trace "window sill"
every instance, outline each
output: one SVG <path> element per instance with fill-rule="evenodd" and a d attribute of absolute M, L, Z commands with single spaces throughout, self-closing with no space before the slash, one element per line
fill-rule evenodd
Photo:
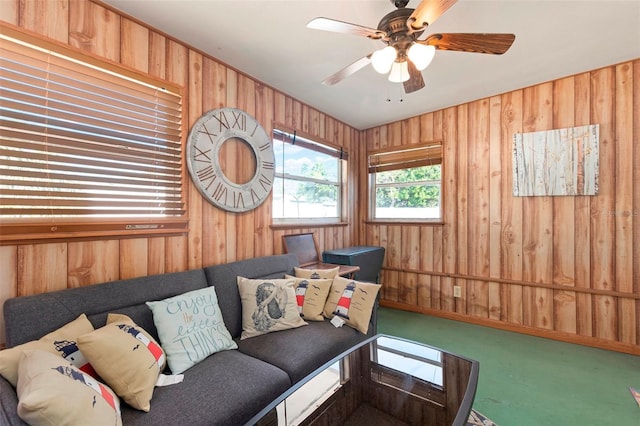
<path fill-rule="evenodd" d="M 274 224 L 270 225 L 270 229 L 275 230 L 289 229 L 310 228 L 336 227 L 345 227 L 350 224 L 347 222 L 301 222 L 297 223 L 282 223 Z"/>
<path fill-rule="evenodd" d="M 421 220 L 411 219 L 406 220 L 398 219 L 384 219 L 386 220 L 379 219 L 374 220 L 369 220 L 365 221 L 365 224 L 390 225 L 404 225 L 427 226 L 444 226 L 444 222 L 440 220 L 434 221 Z"/>
<path fill-rule="evenodd" d="M 48 223 L 24 222 L 4 223 L 0 224 L 0 245 L 23 244 L 31 244 L 45 242 L 71 241 L 89 239 L 126 238 L 138 238 L 177 235 L 186 235 L 189 230 L 189 220 L 185 218 L 171 218 L 173 219 L 114 221 L 96 223 L 90 222 L 68 222 Z"/>

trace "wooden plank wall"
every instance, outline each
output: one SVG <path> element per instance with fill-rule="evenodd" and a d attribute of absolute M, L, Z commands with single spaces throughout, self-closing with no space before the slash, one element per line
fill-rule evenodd
<path fill-rule="evenodd" d="M 206 111 L 220 107 L 238 107 L 253 115 L 270 134 L 273 123 L 280 123 L 344 147 L 351 155 L 353 167 L 348 167 L 349 190 L 352 195 L 356 193 L 358 155 L 354 150 L 360 136 L 357 130 L 223 64 L 100 3 L 88 0 L 2 0 L 0 20 L 74 47 L 94 55 L 181 85 L 185 87 L 184 110 L 188 117 L 188 128 Z M 276 230 L 271 229 L 271 199 L 251 212 L 241 214 L 227 213 L 205 202 L 193 185 L 189 183 L 187 208 L 190 219 L 190 232 L 186 236 L 100 240 L 8 245 L 0 247 L 0 304 L 9 297 L 93 284 L 107 281 L 188 269 L 258 256 L 283 253 L 281 236 L 286 233 L 316 231 L 321 250 L 353 245 L 357 238 L 358 229 L 352 225 L 331 227 Z M 235 165 L 235 153 L 227 151 L 227 161 Z M 0 318 L 0 343 L 4 341 L 4 327 Z M 354 218 L 354 205 L 349 207 L 349 216 Z"/>
<path fill-rule="evenodd" d="M 640 59 L 549 82 L 365 130 L 362 137 L 368 150 L 436 139 L 444 140 L 445 156 L 443 185 L 444 201 L 444 225 L 389 224 L 368 222 L 363 232 L 366 244 L 387 246 L 383 277 L 382 304 L 579 343 L 640 354 L 640 176 Z M 598 196 L 556 197 L 512 197 L 512 140 L 514 133 L 587 125 L 600 124 L 600 179 Z M 366 220 L 366 201 L 360 201 L 361 220 Z M 462 298 L 453 298 L 453 286 L 461 286 Z M 361 185 L 360 200 L 366 200 L 366 185 Z"/>

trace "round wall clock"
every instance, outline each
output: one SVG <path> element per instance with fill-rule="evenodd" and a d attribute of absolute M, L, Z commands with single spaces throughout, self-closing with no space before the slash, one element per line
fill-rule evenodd
<path fill-rule="evenodd" d="M 256 208 L 268 197 L 273 185 L 275 160 L 271 138 L 255 118 L 240 109 L 232 108 L 222 108 L 207 112 L 195 122 L 189 134 L 187 146 L 187 164 L 192 179 L 201 194 L 211 203 L 225 210 L 235 212 L 244 212 Z M 234 138 L 240 139 L 249 145 L 255 157 L 255 175 L 245 183 L 237 183 L 230 180 L 223 172 L 220 162 L 220 154 L 223 143 Z"/>

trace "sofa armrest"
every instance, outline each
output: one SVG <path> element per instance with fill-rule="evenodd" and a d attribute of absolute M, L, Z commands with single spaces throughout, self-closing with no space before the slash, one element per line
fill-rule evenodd
<path fill-rule="evenodd" d="M 376 335 L 377 333 L 378 312 L 379 306 L 380 294 L 378 293 L 374 304 L 372 310 L 372 312 L 369 324 L 369 328 L 367 334 L 367 335 L 372 336 Z"/>
<path fill-rule="evenodd" d="M 17 413 L 17 408 L 18 400 L 15 389 L 10 383 L 0 376 L 0 425 L 21 426 L 26 426 L 27 424 L 20 419 Z"/>

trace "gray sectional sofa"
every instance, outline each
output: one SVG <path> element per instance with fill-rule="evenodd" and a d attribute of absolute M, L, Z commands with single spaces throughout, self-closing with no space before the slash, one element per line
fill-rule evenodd
<path fill-rule="evenodd" d="M 190 291 L 214 285 L 224 321 L 239 349 L 217 352 L 184 372 L 184 382 L 175 385 L 155 388 L 149 413 L 138 411 L 122 403 L 122 419 L 124 425 L 242 425 L 293 385 L 334 357 L 376 332 L 376 308 L 374 308 L 367 336 L 348 326 L 334 328 L 327 319 L 323 322 L 310 322 L 305 326 L 240 340 L 242 328 L 242 307 L 236 281 L 237 276 L 252 278 L 280 278 L 293 273 L 293 268 L 299 264 L 294 254 L 256 258 L 181 272 L 117 281 L 85 287 L 9 299 L 4 306 L 7 348 L 37 339 L 75 319 L 84 312 L 96 328 L 104 326 L 108 312 L 115 312 L 127 315 L 159 341 L 151 310 L 146 306 L 145 301 L 160 300 Z M 10 383 L 0 377 L 0 425 L 24 425 L 17 413 L 17 395 Z"/>

